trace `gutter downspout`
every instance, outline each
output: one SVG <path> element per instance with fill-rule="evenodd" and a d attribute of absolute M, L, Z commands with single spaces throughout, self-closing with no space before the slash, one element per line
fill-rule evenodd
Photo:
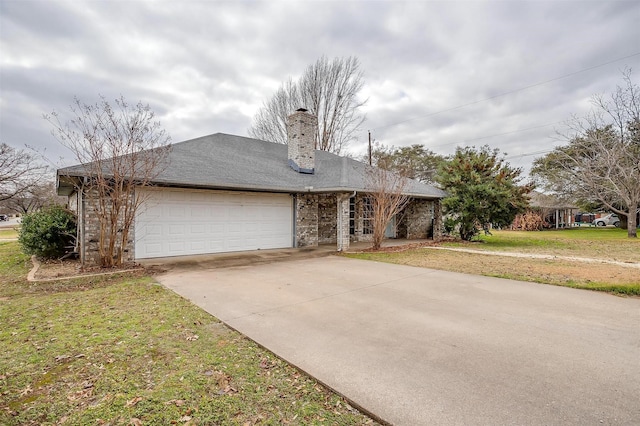
<path fill-rule="evenodd" d="M 86 182 L 87 178 L 84 177 L 80 186 L 79 196 L 80 198 L 79 208 L 81 211 L 81 222 L 82 224 L 80 228 L 80 251 L 81 263 L 84 267 L 86 260 L 86 243 L 87 243 L 85 238 L 86 232 L 85 228 L 86 224 L 85 209 L 86 205 L 85 200 L 85 193 L 84 189 Z"/>

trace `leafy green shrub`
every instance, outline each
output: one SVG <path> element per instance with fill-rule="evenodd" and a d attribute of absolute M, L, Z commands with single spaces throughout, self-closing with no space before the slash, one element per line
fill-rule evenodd
<path fill-rule="evenodd" d="M 19 236 L 19 241 L 25 254 L 35 255 L 41 258 L 56 258 L 65 254 L 65 247 L 72 245 L 75 239 L 77 222 L 75 214 L 61 206 L 52 206 L 22 217 L 22 224 Z"/>
<path fill-rule="evenodd" d="M 444 233 L 447 235 L 451 235 L 454 233 L 457 222 L 455 218 L 449 216 L 444 218 Z"/>

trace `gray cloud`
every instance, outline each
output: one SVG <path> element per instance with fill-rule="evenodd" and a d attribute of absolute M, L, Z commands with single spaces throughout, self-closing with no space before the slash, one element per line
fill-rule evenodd
<path fill-rule="evenodd" d="M 297 76 L 321 55 L 359 57 L 367 82 L 362 95 L 369 99 L 366 108 L 368 119 L 351 149 L 356 155 L 365 151 L 368 128 L 377 140 L 396 147 L 419 142 L 442 154 L 452 153 L 457 145 L 491 145 L 509 153 L 514 164 L 527 166 L 534 157 L 519 155 L 553 147 L 556 125 L 540 126 L 568 119 L 571 114 L 585 114 L 592 94 L 612 91 L 620 80 L 620 71 L 625 65 L 640 68 L 640 55 L 514 93 L 448 111 L 440 112 L 598 65 L 640 51 L 640 4 L 636 1 L 456 1 L 450 2 L 330 1 L 263 1 L 103 2 L 0 0 L 0 140 L 19 147 L 26 142 L 46 150 L 51 157 L 69 156 L 50 135 L 50 127 L 40 116 L 52 110 L 65 111 L 75 96 L 88 103 L 96 102 L 100 93 L 110 99 L 122 95 L 130 101 L 141 100 L 151 106 L 175 142 L 216 132 L 245 135 L 255 112 L 284 79 Z"/>

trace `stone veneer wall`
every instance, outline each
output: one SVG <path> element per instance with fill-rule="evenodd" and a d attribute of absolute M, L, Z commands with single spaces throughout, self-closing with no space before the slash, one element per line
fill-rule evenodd
<path fill-rule="evenodd" d="M 287 117 L 287 134 L 288 156 L 291 165 L 297 171 L 314 174 L 315 164 L 315 138 L 317 127 L 317 118 L 313 115 L 305 111 L 299 110 Z"/>
<path fill-rule="evenodd" d="M 336 226 L 337 251 L 345 251 L 349 249 L 350 241 L 349 227 L 350 211 L 350 194 L 336 194 L 337 201 L 336 206 L 337 228 Z"/>
<path fill-rule="evenodd" d="M 321 244 L 337 244 L 338 250 L 347 250 L 349 246 L 349 193 L 339 194 L 332 193 L 330 194 L 298 194 L 296 202 L 296 243 L 297 247 L 314 246 Z"/>
<path fill-rule="evenodd" d="M 442 211 L 441 200 L 434 200 L 434 213 L 435 219 L 434 223 L 433 238 L 435 240 L 441 240 L 443 233 L 443 218 Z"/>
<path fill-rule="evenodd" d="M 337 242 L 337 222 L 336 218 L 337 204 L 336 194 L 320 194 L 318 197 L 318 244 L 329 244 Z"/>
<path fill-rule="evenodd" d="M 90 265 L 100 265 L 99 243 L 100 231 L 100 224 L 98 212 L 99 210 L 99 201 L 96 195 L 95 191 L 85 190 L 82 197 L 82 203 L 79 207 L 79 220 L 78 225 L 81 229 L 80 233 L 83 237 L 80 244 L 80 252 L 82 263 Z M 135 222 L 130 227 L 127 244 L 124 250 L 124 256 L 123 263 L 133 262 L 135 258 L 134 248 Z"/>
<path fill-rule="evenodd" d="M 315 194 L 297 194 L 295 199 L 296 219 L 296 233 L 295 237 L 296 243 L 296 247 L 314 246 L 318 246 L 318 200 L 319 196 Z"/>
<path fill-rule="evenodd" d="M 404 210 L 404 218 L 406 226 L 406 239 L 424 239 L 430 236 L 432 225 L 433 214 L 435 210 L 434 201 L 422 199 L 412 199 Z"/>

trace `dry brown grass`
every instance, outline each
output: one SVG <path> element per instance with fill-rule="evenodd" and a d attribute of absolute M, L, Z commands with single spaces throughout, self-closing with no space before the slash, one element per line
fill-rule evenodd
<path fill-rule="evenodd" d="M 604 263 L 590 263 L 560 259 L 546 259 L 518 258 L 485 254 L 432 249 L 425 247 L 398 252 L 385 252 L 352 254 L 348 256 L 378 261 L 466 273 L 582 288 L 592 289 L 632 295 L 640 295 L 640 268 Z M 503 252 L 563 256 L 640 263 L 640 241 L 626 238 L 622 229 L 593 229 L 541 232 L 526 232 L 496 231 L 493 236 L 483 237 L 483 241 L 474 243 L 446 242 L 441 246 L 493 252 Z"/>
<path fill-rule="evenodd" d="M 640 269 L 622 267 L 614 265 L 581 263 L 561 260 L 552 260 L 515 258 L 439 250 L 432 250 L 425 248 L 402 253 L 391 253 L 383 255 L 388 259 L 376 259 L 407 265 L 475 274 L 557 284 L 576 283 L 606 283 L 623 285 L 640 283 Z"/>

